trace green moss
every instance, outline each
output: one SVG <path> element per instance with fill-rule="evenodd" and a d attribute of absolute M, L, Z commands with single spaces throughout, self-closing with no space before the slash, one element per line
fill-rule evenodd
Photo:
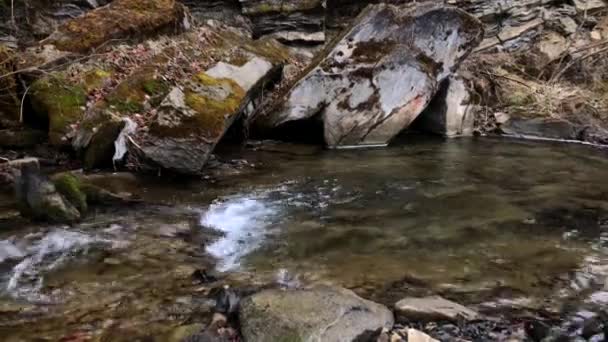
<path fill-rule="evenodd" d="M 87 93 L 83 87 L 79 85 L 72 85 L 60 76 L 56 76 L 36 81 L 30 89 L 30 97 L 33 108 L 36 115 L 40 120 L 48 120 L 49 128 L 49 136 L 51 144 L 60 145 L 64 144 L 63 138 L 71 129 L 70 125 L 77 123 L 83 117 Z"/>
<path fill-rule="evenodd" d="M 126 114 L 142 112 L 144 109 L 144 105 L 148 100 L 153 106 L 159 104 L 169 91 L 169 86 L 163 81 L 158 78 L 156 68 L 152 69 L 147 66 L 137 71 L 124 81 L 117 86 L 106 98 L 106 103 L 111 106 L 120 113 Z"/>
<path fill-rule="evenodd" d="M 69 173 L 64 173 L 55 178 L 53 182 L 58 192 L 62 195 L 76 208 L 83 214 L 88 210 L 87 202 L 87 198 L 85 194 L 81 191 L 82 185 L 81 181 L 73 175 Z"/>
<path fill-rule="evenodd" d="M 251 10 L 251 13 L 260 14 L 267 14 L 267 13 L 280 11 L 280 6 L 270 6 L 272 5 L 266 3 L 262 3 Z"/>
<path fill-rule="evenodd" d="M 143 111 L 143 104 L 136 101 L 128 100 L 122 101 L 112 100 L 108 103 L 112 106 L 117 110 L 122 113 L 135 113 Z"/>
<path fill-rule="evenodd" d="M 103 87 L 104 83 L 109 80 L 113 76 L 113 72 L 100 69 L 94 69 L 85 73 L 83 77 L 82 76 L 83 82 L 83 86 L 87 92 L 91 92 L 92 90 L 97 89 Z"/>
<path fill-rule="evenodd" d="M 235 82 L 229 79 L 212 77 L 203 72 L 201 72 L 192 79 L 192 84 L 185 89 L 185 101 L 186 105 L 196 112 L 196 115 L 183 115 L 178 119 L 182 121 L 177 125 L 172 127 L 160 126 L 156 124 L 152 125 L 151 132 L 159 136 L 183 137 L 193 135 L 209 139 L 214 139 L 223 134 L 226 127 L 226 121 L 238 112 L 242 101 L 245 96 L 245 91 Z M 217 98 L 219 92 L 224 92 L 228 94 L 225 98 Z"/>
<path fill-rule="evenodd" d="M 168 92 L 169 88 L 165 83 L 157 79 L 149 79 L 151 80 L 146 80 L 142 83 L 142 87 L 145 92 L 149 95 L 152 96 L 160 94 L 165 94 Z"/>
<path fill-rule="evenodd" d="M 42 220 L 57 223 L 72 223 L 76 222 L 80 220 L 80 215 L 78 211 L 73 207 L 69 206 L 65 207 L 61 207 L 54 204 L 48 202 L 44 202 L 41 207 L 36 210 L 38 211 L 33 214 L 37 216 L 36 218 Z"/>

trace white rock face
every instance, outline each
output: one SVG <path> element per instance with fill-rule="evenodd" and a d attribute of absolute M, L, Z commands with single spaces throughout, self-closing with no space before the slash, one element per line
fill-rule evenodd
<path fill-rule="evenodd" d="M 448 80 L 444 81 L 439 92 L 419 118 L 416 125 L 420 129 L 433 133 L 449 137 L 466 136 L 472 136 L 474 127 L 474 116 L 469 103 L 470 99 L 470 95 L 464 80 L 458 77 L 450 77 Z"/>
<path fill-rule="evenodd" d="M 273 64 L 259 57 L 254 57 L 242 66 L 235 66 L 224 62 L 220 62 L 205 72 L 210 76 L 219 79 L 227 78 L 233 80 L 242 88 L 246 91 L 250 90 L 257 82 L 261 79 L 272 69 Z"/>
<path fill-rule="evenodd" d="M 327 145 L 331 147 L 386 144 L 413 121 L 426 107 L 437 90 L 441 81 L 453 73 L 459 64 L 481 40 L 483 33 L 481 22 L 465 12 L 455 8 L 430 4 L 400 7 L 381 4 L 369 6 L 344 36 L 321 61 L 292 87 L 285 102 L 278 111 L 258 119 L 260 127 L 270 128 L 279 126 L 290 121 L 307 119 L 320 114 L 324 123 L 324 135 Z"/>

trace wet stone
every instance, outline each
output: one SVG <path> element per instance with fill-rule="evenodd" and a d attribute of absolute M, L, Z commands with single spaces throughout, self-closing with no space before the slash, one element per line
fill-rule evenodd
<path fill-rule="evenodd" d="M 456 322 L 460 320 L 470 321 L 479 318 L 479 314 L 474 311 L 463 306 L 440 297 L 436 296 L 435 297 L 413 298 L 404 298 L 395 304 L 395 309 L 397 316 L 409 320 L 420 321 L 418 320 L 437 321 L 444 320 Z"/>

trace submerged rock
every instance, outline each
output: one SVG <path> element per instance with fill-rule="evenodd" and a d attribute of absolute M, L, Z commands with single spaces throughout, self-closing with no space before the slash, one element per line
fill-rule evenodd
<path fill-rule="evenodd" d="M 483 33 L 482 25 L 478 20 L 457 8 L 425 4 L 399 7 L 391 5 L 382 4 L 370 6 L 360 15 L 351 28 L 287 93 L 285 102 L 265 115 L 259 115 L 255 121 L 257 128 L 272 129 L 289 122 L 320 117 L 323 122 L 325 142 L 330 146 L 386 144 L 413 121 L 426 107 L 438 89 L 440 83 L 454 72 L 460 63 L 481 40 Z"/>
<path fill-rule="evenodd" d="M 412 321 L 440 321 L 444 320 L 456 322 L 460 320 L 471 321 L 480 317 L 476 312 L 461 305 L 437 296 L 433 297 L 413 298 L 405 298 L 399 301 L 395 305 L 395 310 L 397 317 Z"/>
<path fill-rule="evenodd" d="M 384 328 L 390 329 L 393 324 L 393 315 L 385 306 L 362 299 L 349 290 L 327 287 L 319 287 L 305 290 L 268 290 L 257 293 L 243 300 L 240 307 L 239 316 L 243 336 L 246 342 L 265 341 L 305 341 L 309 340 L 330 341 L 340 341 L 367 340 L 377 335 Z"/>

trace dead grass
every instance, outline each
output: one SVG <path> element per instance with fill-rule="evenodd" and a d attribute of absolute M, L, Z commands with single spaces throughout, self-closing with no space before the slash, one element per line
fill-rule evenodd
<path fill-rule="evenodd" d="M 476 56 L 467 64 L 475 82 L 476 101 L 479 109 L 478 118 L 478 127 L 485 131 L 495 128 L 492 113 L 502 112 L 518 118 L 548 118 L 559 119 L 586 126 L 608 127 L 608 62 L 604 56 L 593 58 L 584 58 L 572 63 L 564 63 L 554 76 L 544 79 L 531 75 L 526 71 L 528 66 L 519 64 L 517 56 L 497 53 L 492 55 Z"/>

